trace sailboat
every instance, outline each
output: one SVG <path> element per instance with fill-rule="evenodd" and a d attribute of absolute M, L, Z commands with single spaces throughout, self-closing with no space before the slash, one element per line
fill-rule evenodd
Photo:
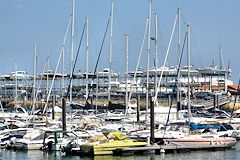
<path fill-rule="evenodd" d="M 185 136 L 181 138 L 175 139 L 166 139 L 165 142 L 166 145 L 173 145 L 177 147 L 188 148 L 202 149 L 213 148 L 230 148 L 236 145 L 237 142 L 235 138 L 229 137 L 220 137 L 219 135 L 215 134 L 197 134 L 195 135 L 191 135 Z"/>
<path fill-rule="evenodd" d="M 196 134 L 192 134 L 190 129 L 189 130 L 189 134 L 183 137 L 176 139 L 165 139 L 165 145 L 173 145 L 177 148 L 192 149 L 199 149 L 218 148 L 228 148 L 232 147 L 237 144 L 235 143 L 237 142 L 235 138 L 231 137 L 223 137 L 218 134 L 214 134 L 209 132 L 207 133 Z M 188 36 L 187 41 L 188 51 L 187 49 L 188 57 L 188 114 L 188 120 L 189 126 L 190 128 L 191 121 L 190 99 L 190 53 L 190 24 L 188 24 L 187 27 L 187 34 Z"/>

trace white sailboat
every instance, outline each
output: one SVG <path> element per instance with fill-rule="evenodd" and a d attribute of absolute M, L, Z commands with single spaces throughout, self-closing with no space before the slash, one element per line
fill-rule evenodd
<path fill-rule="evenodd" d="M 209 132 L 207 133 L 196 134 L 192 134 L 190 128 L 189 130 L 189 134 L 183 137 L 175 139 L 166 139 L 165 141 L 165 145 L 173 145 L 177 148 L 192 149 L 199 149 L 218 148 L 228 148 L 232 147 L 237 144 L 235 143 L 237 142 L 235 138 L 229 137 L 222 137 L 218 134 L 214 134 Z M 188 43 L 187 44 L 188 48 L 187 53 L 188 51 L 188 93 L 190 93 L 190 47 L 190 24 L 188 24 L 187 27 L 188 39 L 187 37 Z M 189 119 L 188 117 L 189 128 L 190 126 L 191 117 L 190 102 L 190 94 L 188 94 L 188 113 Z"/>

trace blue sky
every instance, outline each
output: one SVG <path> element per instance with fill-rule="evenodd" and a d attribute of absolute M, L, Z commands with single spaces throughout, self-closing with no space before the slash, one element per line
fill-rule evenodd
<path fill-rule="evenodd" d="M 14 70 L 14 63 L 16 62 L 18 70 L 25 70 L 32 74 L 33 70 L 33 47 L 36 43 L 38 50 L 38 72 L 42 72 L 45 61 L 48 55 L 50 56 L 50 69 L 54 70 L 59 56 L 61 43 L 62 43 L 72 9 L 72 0 L 43 0 L 39 1 L 29 0 L 1 0 L 0 11 L 0 74 L 8 73 Z M 183 43 L 183 36 L 186 30 L 186 23 L 190 21 L 191 27 L 191 63 L 198 67 L 208 67 L 214 59 L 215 64 L 219 64 L 219 53 L 218 48 L 220 44 L 226 68 L 229 60 L 232 68 L 232 79 L 237 82 L 239 75 L 239 70 L 240 66 L 239 62 L 240 30 L 240 9 L 240 0 L 197 0 L 153 0 L 153 4 L 152 11 L 158 13 L 159 27 L 159 51 L 160 56 L 159 60 L 162 65 L 177 9 L 181 7 L 182 13 L 181 17 L 182 21 L 181 28 Z M 124 34 L 129 32 L 129 69 L 134 71 L 145 27 L 146 19 L 148 12 L 149 4 L 147 0 L 115 0 L 114 13 L 113 38 L 113 52 L 112 67 L 114 71 L 123 73 L 125 69 L 125 39 Z M 90 45 L 90 54 L 89 58 L 90 70 L 94 68 L 111 8 L 111 0 L 76 0 L 76 31 L 75 46 L 78 45 L 86 15 L 89 19 Z M 106 38 L 100 60 L 99 70 L 108 67 L 109 39 Z M 167 64 L 170 66 L 176 64 L 177 58 L 177 34 L 175 33 Z M 78 61 L 76 70 L 80 70 L 85 71 L 85 52 L 82 48 Z M 67 43 L 66 70 L 69 71 L 70 37 L 68 36 Z M 146 51 L 144 50 L 141 62 L 142 69 L 146 67 Z M 152 47 L 151 56 L 151 66 L 153 66 L 153 59 L 154 51 Z M 152 35 L 154 35 L 154 22 L 152 22 Z M 186 60 L 183 60 L 182 66 L 186 64 Z M 85 38 L 82 47 L 85 47 Z M 146 42 L 143 49 L 147 48 Z"/>

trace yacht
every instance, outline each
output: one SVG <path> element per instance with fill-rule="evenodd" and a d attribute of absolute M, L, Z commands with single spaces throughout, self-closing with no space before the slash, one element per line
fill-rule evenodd
<path fill-rule="evenodd" d="M 10 79 L 22 79 L 20 80 L 28 79 L 32 78 L 32 76 L 26 73 L 28 72 L 25 71 L 18 71 L 14 72 L 11 72 L 10 75 Z"/>

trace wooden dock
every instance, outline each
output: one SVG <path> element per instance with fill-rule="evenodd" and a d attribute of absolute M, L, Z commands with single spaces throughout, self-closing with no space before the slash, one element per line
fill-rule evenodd
<path fill-rule="evenodd" d="M 118 156 L 122 155 L 139 154 L 151 153 L 153 154 L 170 153 L 176 153 L 189 151 L 202 149 L 202 150 L 206 149 L 211 150 L 222 150 L 227 148 L 223 147 L 212 147 L 206 148 L 202 146 L 201 145 L 197 147 L 195 146 L 187 146 L 171 145 L 161 145 L 153 144 L 155 145 L 140 147 L 135 147 L 123 148 L 119 148 L 113 151 L 113 155 Z"/>
<path fill-rule="evenodd" d="M 220 97 L 219 97 L 217 101 L 216 99 L 216 106 L 214 106 L 214 99 L 211 99 L 204 102 L 198 103 L 198 105 L 203 106 L 205 106 L 206 111 L 207 110 L 215 108 L 213 107 L 223 106 L 228 103 L 230 102 L 230 100 L 228 96 L 224 95 Z"/>

